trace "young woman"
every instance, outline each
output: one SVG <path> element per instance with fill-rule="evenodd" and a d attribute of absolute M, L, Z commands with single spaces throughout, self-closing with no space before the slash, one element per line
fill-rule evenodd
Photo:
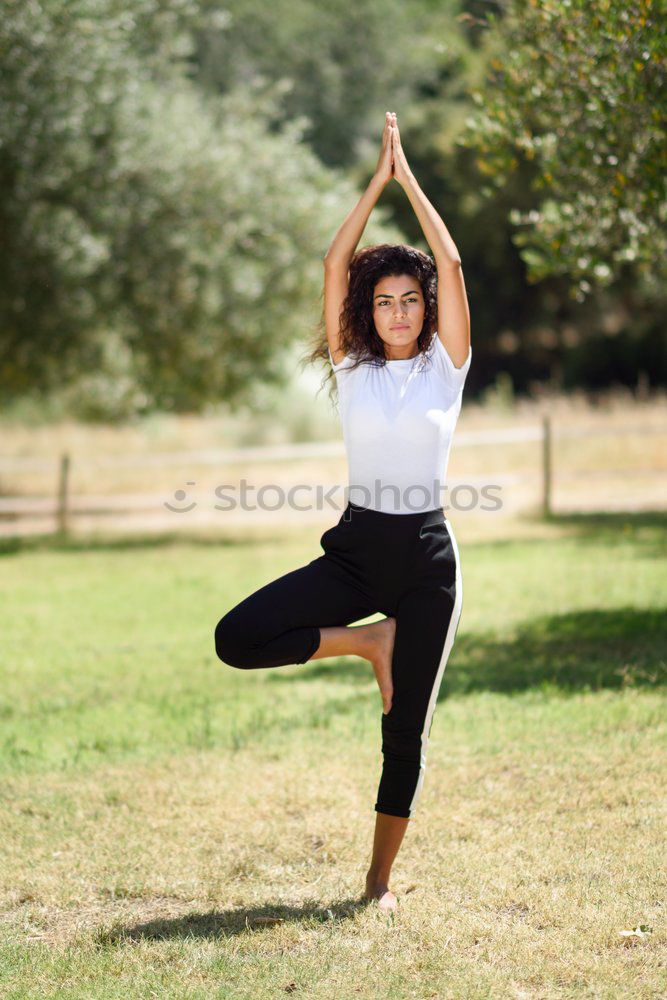
<path fill-rule="evenodd" d="M 324 260 L 326 344 L 320 346 L 337 379 L 350 477 L 349 501 L 338 523 L 325 531 L 320 540 L 324 554 L 262 587 L 224 615 L 215 629 L 216 653 L 225 664 L 245 669 L 266 668 L 352 654 L 371 662 L 384 704 L 381 724 L 383 765 L 376 803 L 375 836 L 363 899 L 377 901 L 381 909 L 394 909 L 398 901 L 388 886 L 390 872 L 423 785 L 428 739 L 441 680 L 455 638 L 462 606 L 462 584 L 457 544 L 440 495 L 471 357 L 469 313 L 459 254 L 441 218 L 423 194 L 405 160 L 395 114 L 387 112 L 377 169 L 360 201 L 341 225 Z M 375 202 L 392 176 L 405 188 L 435 259 L 411 247 L 382 245 L 355 250 Z M 354 627 L 349 624 L 380 612 L 384 620 Z"/>

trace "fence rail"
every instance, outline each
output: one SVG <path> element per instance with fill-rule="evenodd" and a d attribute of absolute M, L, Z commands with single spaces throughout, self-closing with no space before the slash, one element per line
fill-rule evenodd
<path fill-rule="evenodd" d="M 56 479 L 55 493 L 47 496 L 0 496 L 0 520 L 10 520 L 13 526 L 19 519 L 32 516 L 52 517 L 58 530 L 63 533 L 70 531 L 72 515 L 136 513 L 162 510 L 166 507 L 164 493 L 73 495 L 71 491 L 72 457 L 67 452 L 51 459 L 28 456 L 0 456 L 0 473 L 51 473 Z M 88 468 L 164 468 L 194 464 L 219 466 L 260 462 L 291 462 L 310 459 L 345 458 L 344 441 L 325 441 L 226 449 L 209 449 L 141 455 L 99 455 L 81 460 Z M 553 440 L 570 440 L 601 436 L 619 436 L 625 433 L 648 435 L 665 433 L 664 429 L 653 425 L 618 427 L 559 428 L 554 436 L 550 415 L 544 415 L 540 424 L 490 430 L 457 432 L 455 442 L 456 448 L 509 443 L 539 442 L 539 475 L 541 486 L 540 507 L 545 516 L 551 515 L 554 477 Z M 515 484 L 525 478 L 516 474 L 466 476 L 466 485 L 485 484 L 492 478 L 497 485 Z M 575 481 L 581 477 L 559 470 L 558 481 Z M 589 470 L 585 476 L 592 478 L 608 475 L 607 471 Z M 632 473 L 653 474 L 656 469 L 641 469 Z M 328 488 L 341 484 L 326 484 Z"/>
<path fill-rule="evenodd" d="M 178 466 L 184 463 L 199 464 L 240 463 L 250 461 L 289 461 L 310 458 L 345 457 L 344 441 L 324 441 L 262 446 L 251 446 L 233 449 L 209 449 L 180 452 L 161 452 L 144 455 L 108 455 L 87 457 L 84 462 L 87 466 L 103 468 L 134 467 L 159 467 Z M 492 430 L 456 432 L 455 447 L 504 443 L 540 441 L 549 433 L 550 418 L 544 417 L 545 423 Z M 652 425 L 633 425 L 628 431 L 618 427 L 558 428 L 555 439 L 589 438 L 595 436 L 619 436 L 624 433 L 665 434 L 665 429 Z M 56 472 L 63 457 L 44 458 L 18 456 L 0 456 L 0 472 Z"/>

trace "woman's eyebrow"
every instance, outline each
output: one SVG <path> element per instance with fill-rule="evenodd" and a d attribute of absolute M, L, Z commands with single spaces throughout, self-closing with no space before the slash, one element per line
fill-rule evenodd
<path fill-rule="evenodd" d="M 384 298 L 386 297 L 391 298 L 395 297 L 389 293 L 381 293 L 377 295 L 374 297 L 376 298 L 380 297 Z M 414 289 L 409 291 L 402 293 L 402 296 L 415 293 L 418 290 Z"/>

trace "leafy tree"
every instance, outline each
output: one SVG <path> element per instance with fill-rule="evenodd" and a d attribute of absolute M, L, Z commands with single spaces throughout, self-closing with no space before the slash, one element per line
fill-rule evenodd
<path fill-rule="evenodd" d="M 283 93 L 274 124 L 305 117 L 304 139 L 327 166 L 373 168 L 377 159 L 378 123 L 383 124 L 385 110 L 395 110 L 405 123 L 413 116 L 423 95 L 437 92 L 443 75 L 456 59 L 462 44 L 462 33 L 455 24 L 459 0 L 331 0 L 324 5 L 305 0 L 226 0 L 222 11 L 217 0 L 202 0 L 203 9 L 211 11 L 211 23 L 194 31 L 196 48 L 192 60 L 192 76 L 204 87 L 223 93 L 259 78 L 282 83 Z"/>
<path fill-rule="evenodd" d="M 4 113 L 0 121 L 0 218 L 6 238 L 7 264 L 0 276 L 0 393 L 6 402 L 30 391 L 44 393 L 66 385 L 79 387 L 89 409 L 120 415 L 140 409 L 198 410 L 211 400 L 247 400 L 255 380 L 278 383 L 286 378 L 283 349 L 310 328 L 321 289 L 321 259 L 346 207 L 359 197 L 351 184 L 328 171 L 301 141 L 305 121 L 296 119 L 273 132 L 267 125 L 279 96 L 269 85 L 248 86 L 215 99 L 202 94 L 184 75 L 191 30 L 201 24 L 198 4 L 183 0 L 100 0 L 45 0 L 40 4 L 11 4 L 0 28 L 4 69 L 0 90 Z M 368 226 L 368 239 L 393 238 L 379 216 Z"/>
<path fill-rule="evenodd" d="M 494 197 L 520 162 L 531 164 L 533 190 L 544 193 L 539 209 L 512 212 L 512 222 L 530 228 L 514 235 L 533 283 L 547 275 L 566 274 L 572 281 L 571 294 L 580 302 L 595 288 L 609 286 L 624 271 L 635 269 L 647 297 L 663 299 L 667 256 L 667 200 L 665 196 L 665 59 L 667 49 L 663 7 L 652 0 L 511 0 L 502 18 L 489 14 L 491 30 L 487 43 L 494 51 L 490 74 L 473 96 L 478 106 L 458 142 L 477 148 L 479 169 L 489 178 L 488 197 Z"/>

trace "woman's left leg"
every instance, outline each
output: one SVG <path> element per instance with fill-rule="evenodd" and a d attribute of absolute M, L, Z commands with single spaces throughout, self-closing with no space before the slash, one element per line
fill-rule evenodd
<path fill-rule="evenodd" d="M 391 710 L 382 716 L 382 739 L 383 767 L 375 808 L 377 814 L 372 856 L 366 879 L 366 897 L 378 899 L 381 909 L 394 909 L 397 899 L 388 889 L 390 873 L 410 819 L 414 814 L 423 784 L 428 741 L 437 698 L 448 657 L 452 647 L 461 612 L 461 588 L 441 586 L 424 590 L 414 589 L 403 596 L 398 606 L 392 667 L 393 697 Z"/>
<path fill-rule="evenodd" d="M 375 807 L 376 811 L 410 819 L 414 815 L 423 785 L 429 736 L 438 695 L 447 661 L 452 648 L 460 617 L 462 593 L 460 584 L 411 590 L 403 596 L 398 605 L 392 667 L 393 685 L 393 699 L 391 711 L 382 717 L 382 738 L 383 768 Z"/>
<path fill-rule="evenodd" d="M 391 710 L 382 717 L 383 768 L 375 808 L 377 815 L 372 858 L 366 881 L 366 896 L 378 899 L 382 908 L 393 909 L 397 899 L 388 889 L 389 875 L 410 818 L 414 815 L 423 784 L 428 741 L 436 703 L 444 672 L 454 641 L 460 619 L 463 589 L 457 544 L 451 525 L 439 511 L 427 516 L 413 537 L 414 555 L 408 573 L 403 563 L 396 567 L 401 590 L 391 609 L 397 621 L 392 661 L 393 698 Z"/>
<path fill-rule="evenodd" d="M 376 811 L 410 819 L 414 815 L 423 785 L 429 736 L 437 700 L 446 665 L 453 646 L 462 610 L 463 586 L 457 542 L 450 522 L 440 512 L 429 516 L 419 530 L 415 545 L 415 556 L 405 580 L 405 586 L 395 602 L 396 629 L 392 665 L 394 695 L 391 711 L 382 717 L 382 738 L 383 768 L 375 807 Z"/>

